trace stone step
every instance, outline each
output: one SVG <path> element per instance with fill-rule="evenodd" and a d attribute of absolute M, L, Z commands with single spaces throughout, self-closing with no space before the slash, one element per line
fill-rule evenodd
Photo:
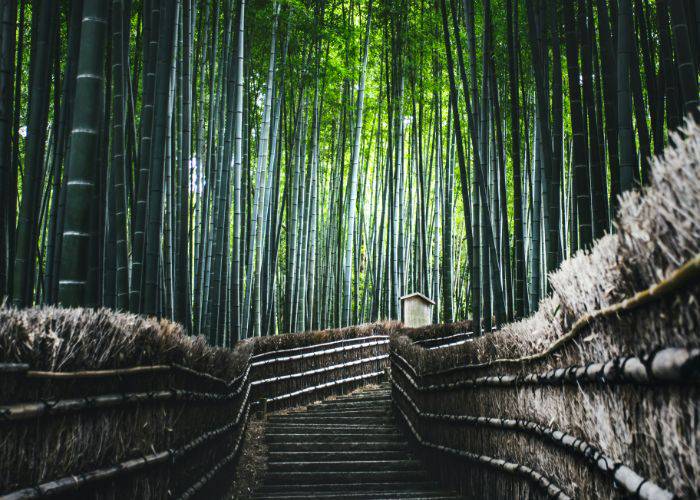
<path fill-rule="evenodd" d="M 343 471 L 362 472 L 405 471 L 420 471 L 421 465 L 419 461 L 415 460 L 399 459 L 401 460 L 375 460 L 353 461 L 306 461 L 272 462 L 267 463 L 269 472 L 339 472 Z"/>
<path fill-rule="evenodd" d="M 346 397 L 350 398 L 355 397 L 380 396 L 391 396 L 391 390 L 383 389 L 373 390 L 363 391 L 351 394 L 344 395 L 338 397 Z"/>
<path fill-rule="evenodd" d="M 365 416 L 389 417 L 394 418 L 390 407 L 382 408 L 378 408 L 374 406 L 370 406 L 365 408 L 349 408 L 345 409 L 341 408 L 333 409 L 317 406 L 319 407 L 310 407 L 307 412 L 292 415 L 307 417 L 335 416 L 342 417 Z M 291 416 L 291 414 L 285 416 Z"/>
<path fill-rule="evenodd" d="M 323 410 L 324 411 L 335 411 L 358 410 L 387 411 L 391 411 L 391 401 L 372 401 L 368 402 L 362 401 L 348 401 L 346 402 L 335 402 L 323 403 L 313 406 L 311 411 Z"/>
<path fill-rule="evenodd" d="M 347 483 L 331 483 L 323 485 L 312 484 L 286 485 L 272 484 L 264 485 L 257 493 L 261 495 L 283 495 L 292 494 L 299 495 L 315 493 L 318 494 L 365 494 L 369 492 L 382 493 L 401 494 L 412 491 L 437 491 L 440 487 L 438 483 L 433 481 L 382 482 L 377 482 L 368 481 L 359 484 Z"/>
<path fill-rule="evenodd" d="M 273 494 L 260 494 L 252 497 L 256 499 L 333 499 L 337 498 L 344 499 L 381 500 L 388 499 L 401 500 L 405 499 L 418 500 L 426 499 L 435 500 L 452 500 L 462 498 L 457 496 L 442 492 L 426 490 L 422 491 L 408 491 L 396 492 L 392 491 L 386 492 L 378 491 L 354 492 L 332 491 L 323 490 L 297 493 L 293 490 L 285 493 Z"/>
<path fill-rule="evenodd" d="M 348 499 L 363 500 L 410 499 L 453 500 L 460 497 L 442 490 L 439 483 L 432 481 L 420 461 L 416 459 L 396 422 L 388 383 L 380 387 L 361 391 L 310 405 L 303 411 L 268 416 L 265 438 L 268 445 L 267 469 L 261 486 L 255 495 L 255 499 Z"/>
<path fill-rule="evenodd" d="M 282 472 L 268 471 L 265 477 L 265 484 L 288 485 L 313 484 L 325 484 L 346 483 L 355 484 L 369 482 L 407 482 L 419 480 L 427 480 L 428 476 L 425 471 L 407 470 L 379 470 L 375 471 L 317 471 L 303 472 L 299 471 L 291 472 L 286 471 Z"/>
<path fill-rule="evenodd" d="M 344 396 L 340 396 L 328 401 L 331 402 L 359 401 L 363 402 L 376 401 L 391 401 L 391 396 L 390 392 L 385 394 L 359 394 Z"/>
<path fill-rule="evenodd" d="M 383 450 L 371 451 L 362 449 L 355 451 L 342 450 L 340 451 L 281 451 L 268 452 L 268 463 L 280 462 L 303 461 L 347 461 L 382 460 L 399 460 L 413 457 L 407 449 L 401 450 Z"/>
<path fill-rule="evenodd" d="M 387 439 L 382 436 L 372 436 L 372 440 L 344 440 L 336 442 L 306 440 L 302 441 L 296 440 L 285 441 L 281 439 L 269 441 L 269 452 L 312 452 L 361 451 L 376 451 L 380 452 L 397 451 L 408 453 L 409 449 L 408 443 L 402 439 L 395 439 L 394 435 Z"/>
<path fill-rule="evenodd" d="M 394 429 L 389 431 L 368 433 L 360 432 L 346 432 L 348 431 L 330 433 L 322 432 L 317 433 L 307 432 L 289 433 L 291 432 L 269 433 L 266 434 L 266 441 L 271 444 L 278 443 L 296 443 L 317 442 L 326 443 L 330 442 L 339 443 L 374 442 L 379 440 L 384 441 L 404 442 L 404 438 L 402 434 Z"/>
<path fill-rule="evenodd" d="M 364 402 L 377 401 L 391 401 L 391 394 L 387 393 L 388 394 L 355 394 L 351 396 L 339 396 L 336 398 L 326 400 L 321 402 L 321 404 L 326 403 L 343 403 L 349 401 L 360 401 Z"/>
<path fill-rule="evenodd" d="M 352 425 L 363 424 L 392 424 L 396 421 L 388 415 L 369 415 L 346 416 L 336 415 L 332 416 L 324 414 L 319 416 L 307 414 L 279 416 L 273 416 L 268 419 L 269 425 L 286 425 L 291 424 L 295 425 L 318 424 L 332 424 L 341 425 L 348 424 Z"/>
<path fill-rule="evenodd" d="M 364 387 L 360 389 L 354 391 L 348 394 L 349 395 L 366 393 L 386 391 L 390 390 L 390 384 L 386 383 L 382 383 L 372 387 Z"/>
<path fill-rule="evenodd" d="M 347 424 L 332 424 L 328 423 L 318 424 L 313 423 L 305 424 L 289 424 L 277 423 L 267 427 L 266 432 L 273 434 L 286 433 L 326 434 L 339 432 L 355 434 L 380 434 L 396 432 L 396 427 L 385 422 L 373 424 L 368 423 L 355 425 Z"/>

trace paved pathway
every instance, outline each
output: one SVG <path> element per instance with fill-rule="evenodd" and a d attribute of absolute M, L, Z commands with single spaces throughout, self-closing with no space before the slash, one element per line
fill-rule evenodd
<path fill-rule="evenodd" d="M 303 412 L 269 416 L 265 435 L 268 446 L 268 468 L 261 487 L 254 498 L 287 499 L 316 498 L 393 499 L 456 499 L 461 497 L 444 491 L 428 474 L 421 462 L 414 457 L 393 416 L 388 384 L 377 388 L 361 390 L 351 394 L 312 405 Z"/>

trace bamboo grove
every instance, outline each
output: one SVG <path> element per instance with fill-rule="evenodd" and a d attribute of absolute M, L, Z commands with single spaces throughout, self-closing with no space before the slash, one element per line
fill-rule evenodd
<path fill-rule="evenodd" d="M 435 321 L 471 318 L 484 327 L 532 312 L 547 289 L 547 275 L 565 258 L 610 230 L 618 196 L 647 182 L 650 156 L 660 151 L 688 113 L 698 117 L 698 69 L 700 65 L 700 4 L 694 0 L 252 0 L 0 0 L 0 293 L 10 305 L 54 304 L 112 308 L 172 318 L 218 345 L 230 345 L 240 338 L 353 324 L 399 316 L 399 298 L 416 290 L 436 299 Z"/>

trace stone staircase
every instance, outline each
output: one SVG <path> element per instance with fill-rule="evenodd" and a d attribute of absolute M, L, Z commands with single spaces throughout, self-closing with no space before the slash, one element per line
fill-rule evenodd
<path fill-rule="evenodd" d="M 384 384 L 378 388 L 364 389 L 351 394 L 312 405 L 300 412 L 269 416 L 265 435 L 268 446 L 268 467 L 261 487 L 254 498 L 286 499 L 319 498 L 394 499 L 456 499 L 461 497 L 441 489 L 411 452 L 405 437 L 399 429 L 392 413 L 389 385 Z"/>

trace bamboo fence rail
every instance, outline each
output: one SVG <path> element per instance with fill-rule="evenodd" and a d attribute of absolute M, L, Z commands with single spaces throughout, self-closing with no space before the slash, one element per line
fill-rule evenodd
<path fill-rule="evenodd" d="M 529 467 L 524 465 L 485 455 L 480 455 L 467 451 L 434 443 L 423 438 L 421 434 L 417 430 L 402 408 L 397 406 L 399 413 L 415 438 L 420 445 L 446 453 L 499 470 L 506 473 L 522 475 L 534 483 L 546 493 L 549 498 L 561 500 L 571 500 L 571 498 L 557 485 L 543 474 Z"/>
<path fill-rule="evenodd" d="M 664 500 L 691 494 L 697 489 L 697 476 L 691 467 L 699 451 L 694 443 L 697 429 L 694 417 L 700 385 L 700 354 L 693 325 L 697 325 L 696 292 L 700 271 L 700 256 L 695 256 L 660 282 L 624 300 L 580 316 L 562 336 L 532 354 L 511 357 L 499 356 L 504 341 L 491 346 L 488 337 L 480 338 L 467 331 L 432 338 L 421 332 L 403 330 L 392 337 L 390 351 L 392 397 L 399 414 L 436 471 L 472 496 L 548 496 L 556 498 L 583 497 L 625 497 Z M 688 304 L 687 317 L 669 320 L 667 327 L 676 329 L 665 345 L 645 344 L 645 331 L 636 330 L 638 342 L 619 349 L 614 343 L 600 341 L 615 337 L 617 327 L 629 329 L 650 314 L 668 315 L 672 304 Z M 466 363 L 452 353 L 447 356 L 459 364 L 451 366 L 429 352 L 434 349 L 454 350 L 470 361 Z M 518 474 L 536 488 L 528 490 L 499 479 Z M 487 467 L 465 467 L 464 460 Z M 670 457 L 677 462 L 660 462 L 659 456 Z M 469 347 L 461 345 L 478 340 L 479 346 Z M 501 459 L 490 456 L 500 449 Z M 686 483 L 679 486 L 679 474 Z M 579 343 L 588 343 L 585 351 Z"/>
<path fill-rule="evenodd" d="M 465 425 L 489 427 L 505 431 L 516 431 L 532 435 L 566 449 L 596 467 L 624 489 L 626 493 L 644 499 L 664 499 L 669 500 L 675 497 L 672 493 L 660 487 L 650 480 L 643 477 L 626 465 L 613 459 L 586 441 L 570 434 L 536 422 L 519 419 L 464 415 L 424 412 L 413 400 L 405 389 L 391 376 L 391 382 L 393 387 L 411 407 L 419 419 L 434 422 L 443 422 L 454 425 Z M 406 371 L 399 367 L 401 373 L 416 390 L 419 386 Z"/>
<path fill-rule="evenodd" d="M 162 364 L 109 369 L 62 372 L 32 370 L 28 363 L 0 363 L 0 372 L 13 374 L 19 382 L 34 380 L 47 384 L 85 380 L 104 381 L 128 381 L 130 387 L 137 386 L 143 377 L 164 377 L 169 386 L 168 378 L 175 374 L 204 390 L 193 390 L 172 386 L 162 389 L 100 394 L 76 398 L 57 398 L 0 405 L 0 427 L 11 433 L 16 425 L 35 420 L 37 426 L 71 425 L 89 432 L 93 421 L 122 417 L 122 411 L 138 417 L 144 412 L 155 411 L 163 415 L 202 411 L 221 423 L 205 429 L 180 445 L 165 449 L 149 446 L 150 452 L 87 470 L 79 470 L 32 485 L 21 485 L 0 475 L 0 498 L 11 500 L 49 497 L 71 493 L 104 492 L 119 496 L 130 495 L 132 477 L 147 482 L 152 471 L 163 469 L 169 480 L 150 485 L 155 498 L 173 497 L 182 499 L 211 497 L 216 481 L 212 480 L 235 463 L 253 405 L 263 400 L 278 408 L 290 407 L 333 393 L 343 393 L 382 376 L 388 359 L 388 334 L 366 335 L 327 341 L 334 335 L 332 331 L 321 337 L 327 340 L 307 345 L 261 352 L 249 357 L 240 374 L 229 381 L 177 364 Z M 205 450 L 214 450 L 198 459 L 182 459 Z M 151 379 L 145 379 L 148 386 L 154 384 Z M 8 484 L 22 486 L 7 489 Z M 193 470 L 192 463 L 201 464 Z"/>

